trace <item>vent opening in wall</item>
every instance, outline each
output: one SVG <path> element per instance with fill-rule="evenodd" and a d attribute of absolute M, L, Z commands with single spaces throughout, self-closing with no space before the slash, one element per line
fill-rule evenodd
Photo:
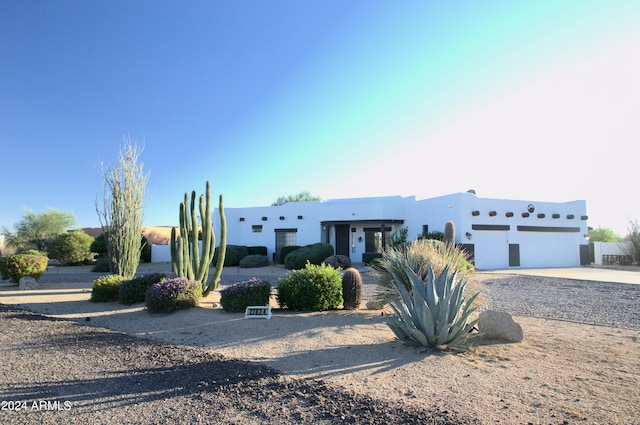
<path fill-rule="evenodd" d="M 513 217 L 514 215 L 514 213 L 512 212 L 508 212 L 504 215 L 507 217 Z"/>
<path fill-rule="evenodd" d="M 285 220 L 285 217 L 284 216 L 280 216 L 279 219 L 281 220 Z"/>
<path fill-rule="evenodd" d="M 537 214 L 537 217 L 541 219 L 544 218 L 545 218 L 546 215 L 544 213 L 541 213 Z"/>
<path fill-rule="evenodd" d="M 265 216 L 263 216 L 262 219 L 262 221 L 266 221 L 269 219 Z"/>
<path fill-rule="evenodd" d="M 574 219 L 576 217 L 572 214 L 567 214 L 566 218 L 570 220 Z"/>
<path fill-rule="evenodd" d="M 472 216 L 477 216 L 481 213 L 479 211 L 475 210 L 471 212 Z"/>
<path fill-rule="evenodd" d="M 298 215 L 297 217 L 300 221 L 301 219 L 302 221 L 303 217 L 302 215 Z"/>
<path fill-rule="evenodd" d="M 553 215 L 552 213 L 552 218 L 554 219 L 558 219 L 560 218 L 560 214 L 556 213 L 554 213 Z"/>
<path fill-rule="evenodd" d="M 588 216 L 586 215 L 582 215 L 581 218 L 581 220 L 588 220 Z"/>
<path fill-rule="evenodd" d="M 245 218 L 244 217 L 240 217 L 239 220 L 240 222 L 244 222 L 245 220 Z"/>
<path fill-rule="evenodd" d="M 489 216 L 493 217 L 497 215 L 497 212 L 495 211 L 490 211 L 489 214 Z"/>
<path fill-rule="evenodd" d="M 527 212 L 523 212 L 522 215 L 523 218 L 526 218 L 530 216 L 531 215 Z"/>

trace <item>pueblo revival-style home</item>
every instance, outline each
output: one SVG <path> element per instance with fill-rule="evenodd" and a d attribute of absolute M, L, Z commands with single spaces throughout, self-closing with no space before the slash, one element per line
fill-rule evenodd
<path fill-rule="evenodd" d="M 471 254 L 477 269 L 490 269 L 580 266 L 590 264 L 586 207 L 586 202 L 582 200 L 561 203 L 480 198 L 472 191 L 427 199 L 417 200 L 414 196 L 408 197 L 395 196 L 385 197 L 341 199 L 321 201 L 293 202 L 278 206 L 235 208 L 225 208 L 228 244 L 252 246 L 266 246 L 270 257 L 276 258 L 282 247 L 327 242 L 334 246 L 336 254 L 349 256 L 353 262 L 362 262 L 367 255 L 382 252 L 391 233 L 407 227 L 409 241 L 426 232 L 443 231 L 447 220 L 455 223 L 455 240 Z M 219 212 L 214 211 L 214 229 L 218 232 L 215 218 Z"/>

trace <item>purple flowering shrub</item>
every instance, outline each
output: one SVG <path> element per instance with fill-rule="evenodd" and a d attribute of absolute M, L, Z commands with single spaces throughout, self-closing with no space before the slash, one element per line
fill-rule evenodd
<path fill-rule="evenodd" d="M 236 283 L 220 291 L 221 297 L 221 305 L 224 310 L 228 312 L 244 312 L 247 306 L 258 306 L 269 305 L 271 286 L 269 281 L 252 278 L 251 280 Z"/>
<path fill-rule="evenodd" d="M 146 293 L 146 308 L 152 313 L 167 313 L 182 309 L 189 308 L 198 305 L 202 297 L 202 286 L 200 282 L 183 278 L 173 278 L 154 283 L 150 286 Z"/>

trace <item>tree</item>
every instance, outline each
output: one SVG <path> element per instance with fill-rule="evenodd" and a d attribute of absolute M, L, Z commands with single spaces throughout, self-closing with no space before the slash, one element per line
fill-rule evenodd
<path fill-rule="evenodd" d="M 50 241 L 48 248 L 48 254 L 49 258 L 53 258 L 59 260 L 63 263 L 68 265 L 79 264 L 94 258 L 95 254 L 90 248 L 95 239 L 81 230 L 77 230 L 60 234 Z"/>
<path fill-rule="evenodd" d="M 280 197 L 272 203 L 272 206 L 278 206 L 283 205 L 290 202 L 301 202 L 322 200 L 322 198 L 318 196 L 313 195 L 308 191 L 304 191 L 294 195 L 288 195 L 285 197 Z"/>
<path fill-rule="evenodd" d="M 630 220 L 628 228 L 628 233 L 625 240 L 629 242 L 629 248 L 627 254 L 631 256 L 633 262 L 638 263 L 640 262 L 640 225 L 637 220 Z"/>
<path fill-rule="evenodd" d="M 599 227 L 594 229 L 589 230 L 589 242 L 619 242 L 622 238 L 618 235 L 610 228 Z"/>
<path fill-rule="evenodd" d="M 63 212 L 57 209 L 49 208 L 42 212 L 37 214 L 30 210 L 24 210 L 22 219 L 18 223 L 14 225 L 15 233 L 10 232 L 6 228 L 2 231 L 7 239 L 7 244 L 15 247 L 20 250 L 36 249 L 42 251 L 46 251 L 48 242 L 58 235 L 63 233 L 75 225 L 76 221 L 74 214 L 70 212 Z"/>
<path fill-rule="evenodd" d="M 130 280 L 135 274 L 140 260 L 141 252 L 140 236 L 142 231 L 142 225 L 146 192 L 146 185 L 150 173 L 143 173 L 143 164 L 138 164 L 139 157 L 142 149 L 135 140 L 125 136 L 124 143 L 119 152 L 117 164 L 112 168 L 103 168 L 103 202 L 101 208 L 96 199 L 96 208 L 103 231 L 106 235 L 106 242 L 111 272 Z"/>

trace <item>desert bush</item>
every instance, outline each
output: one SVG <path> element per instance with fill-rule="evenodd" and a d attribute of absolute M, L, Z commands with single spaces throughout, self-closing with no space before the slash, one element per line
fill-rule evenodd
<path fill-rule="evenodd" d="M 330 266 L 324 264 L 319 266 L 308 263 L 304 269 L 291 271 L 286 277 L 281 279 L 277 285 L 277 300 L 281 307 L 299 311 L 322 311 L 336 308 L 343 303 L 342 292 L 342 279 L 339 271 Z"/>
<path fill-rule="evenodd" d="M 376 301 L 386 304 L 390 295 L 396 295 L 394 275 L 404 273 L 407 266 L 411 269 L 424 281 L 427 275 L 428 268 L 430 265 L 438 276 L 448 265 L 453 270 L 457 271 L 461 277 L 470 277 L 474 271 L 474 267 L 468 260 L 468 254 L 460 248 L 452 244 L 448 244 L 435 240 L 416 240 L 401 247 L 387 250 L 372 266 L 377 273 L 377 286 Z M 410 292 L 412 287 L 408 286 L 404 289 Z"/>
<path fill-rule="evenodd" d="M 121 304 L 130 305 L 136 303 L 145 302 L 146 293 L 150 286 L 167 278 L 167 275 L 163 273 L 152 273 L 143 276 L 135 277 L 133 279 L 124 281 L 119 285 L 118 300 Z"/>
<path fill-rule="evenodd" d="M 426 232 L 422 234 L 417 238 L 419 239 L 432 240 L 444 241 L 444 232 L 438 231 L 433 231 L 431 232 Z"/>
<path fill-rule="evenodd" d="M 92 272 L 106 273 L 110 273 L 111 269 L 110 260 L 109 258 L 105 256 L 106 257 L 99 257 L 91 269 Z"/>
<path fill-rule="evenodd" d="M 266 255 L 261 255 L 257 254 L 255 255 L 249 255 L 243 258 L 239 263 L 239 267 L 244 268 L 248 268 L 263 267 L 271 265 Z"/>
<path fill-rule="evenodd" d="M 10 255 L 0 258 L 0 274 L 2 275 L 2 279 L 11 279 L 12 282 L 19 283 L 21 277 L 30 276 L 37 280 L 39 279 L 46 270 L 48 262 L 47 256 L 37 251 L 27 251 L 26 253 Z"/>
<path fill-rule="evenodd" d="M 63 233 L 58 235 L 48 243 L 47 250 L 50 258 L 56 259 L 67 265 L 79 264 L 93 259 L 96 254 L 89 249 L 95 239 L 81 230 L 75 230 L 75 231 Z"/>
<path fill-rule="evenodd" d="M 102 276 L 94 280 L 90 300 L 92 302 L 104 302 L 117 301 L 119 293 L 119 286 L 125 279 L 123 276 L 110 274 L 108 275 Z"/>
<path fill-rule="evenodd" d="M 146 296 L 146 306 L 149 312 L 154 313 L 169 313 L 177 310 L 189 308 L 198 305 L 202 297 L 202 286 L 199 281 L 191 280 L 184 278 L 171 278 L 152 284 L 147 291 Z"/>
<path fill-rule="evenodd" d="M 327 264 L 334 268 L 339 268 L 345 270 L 351 267 L 352 263 L 349 257 L 344 255 L 333 255 L 328 257 L 323 260 L 323 264 Z"/>
<path fill-rule="evenodd" d="M 261 255 L 268 256 L 268 250 L 266 246 L 251 246 L 247 247 L 250 256 L 251 255 Z"/>
<path fill-rule="evenodd" d="M 249 251 L 247 246 L 233 245 L 226 245 L 226 252 L 223 265 L 229 267 L 238 266 L 241 260 L 245 257 L 249 255 Z M 219 248 L 217 246 L 212 263 L 217 264 Z"/>
<path fill-rule="evenodd" d="M 288 254 L 292 252 L 301 248 L 301 246 L 293 245 L 289 246 L 286 246 L 281 248 L 279 254 L 279 262 L 280 264 L 284 264 L 285 259 Z"/>
<path fill-rule="evenodd" d="M 295 270 L 304 268 L 307 262 L 314 265 L 318 265 L 322 264 L 323 260 L 335 254 L 333 246 L 327 243 L 316 243 L 314 244 L 306 245 L 301 248 L 289 253 L 285 259 L 285 268 L 291 270 Z"/>
<path fill-rule="evenodd" d="M 251 280 L 236 283 L 220 291 L 221 297 L 221 305 L 224 310 L 230 312 L 244 312 L 248 306 L 256 306 L 269 305 L 271 286 L 268 281 L 252 278 Z"/>
<path fill-rule="evenodd" d="M 389 314 L 387 323 L 398 339 L 407 344 L 417 346 L 419 352 L 432 348 L 439 350 L 449 349 L 463 351 L 468 351 L 467 338 L 477 321 L 469 321 L 476 308 L 471 306 L 479 293 L 476 293 L 469 298 L 465 297 L 466 278 L 460 277 L 458 272 L 446 265 L 440 273 L 436 273 L 430 264 L 427 267 L 427 274 L 424 278 L 415 273 L 410 264 L 405 263 L 404 269 L 395 274 L 393 282 L 395 293 L 390 299 L 390 305 L 394 312 L 393 316 Z M 406 291 L 408 286 L 412 291 Z"/>

